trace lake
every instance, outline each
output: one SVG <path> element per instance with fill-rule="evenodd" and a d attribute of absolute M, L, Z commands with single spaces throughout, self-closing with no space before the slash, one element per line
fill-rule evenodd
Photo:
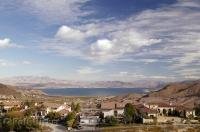
<path fill-rule="evenodd" d="M 54 95 L 71 96 L 113 96 L 125 94 L 134 93 L 140 93 L 138 94 L 144 93 L 148 91 L 148 89 L 144 88 L 55 88 L 57 89 L 53 88 L 49 88 L 41 90 L 49 95 Z"/>

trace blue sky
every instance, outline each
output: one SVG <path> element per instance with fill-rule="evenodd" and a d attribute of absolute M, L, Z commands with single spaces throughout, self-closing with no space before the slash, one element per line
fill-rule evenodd
<path fill-rule="evenodd" d="M 200 76 L 200 18 L 200 0 L 120 0 L 33 0 L 2 0 L 0 3 L 0 78 L 15 76 L 51 76 L 49 77 L 71 80 L 119 80 L 123 81 L 144 80 L 152 79 L 155 80 L 177 80 L 198 79 Z"/>

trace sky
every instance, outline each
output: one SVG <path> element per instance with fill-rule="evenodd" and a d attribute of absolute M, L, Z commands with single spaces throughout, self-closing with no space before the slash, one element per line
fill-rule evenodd
<path fill-rule="evenodd" d="M 200 79 L 200 0 L 102 0 L 0 0 L 0 77 L 25 76 L 47 76 L 55 78 L 71 80 L 116 80 L 123 81 L 146 80 L 150 79 L 157 80 L 177 80 Z"/>

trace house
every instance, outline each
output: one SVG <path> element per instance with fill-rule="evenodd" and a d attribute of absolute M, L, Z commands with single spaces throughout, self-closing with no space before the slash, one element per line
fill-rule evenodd
<path fill-rule="evenodd" d="M 98 125 L 100 120 L 99 116 L 96 116 L 88 115 L 86 116 L 80 116 L 80 125 L 83 126 L 94 126 Z"/>
<path fill-rule="evenodd" d="M 142 117 L 150 118 L 154 118 L 158 116 L 158 111 L 157 110 L 148 108 L 141 104 L 139 105 L 135 105 L 135 107 L 139 113 L 140 113 Z"/>
<path fill-rule="evenodd" d="M 143 124 L 150 124 L 154 123 L 154 119 L 150 118 L 143 118 L 142 121 Z"/>
<path fill-rule="evenodd" d="M 103 112 L 104 117 L 109 116 L 114 116 L 115 114 L 113 109 L 104 109 L 106 108 L 102 109 L 102 114 Z"/>
<path fill-rule="evenodd" d="M 101 111 L 104 115 L 104 117 L 109 116 L 117 116 L 115 117 L 122 115 L 123 115 L 124 111 L 124 105 L 125 107 L 124 103 L 112 101 L 113 102 L 105 102 L 101 103 Z"/>
<path fill-rule="evenodd" d="M 63 109 L 58 112 L 62 117 L 66 117 L 70 111 L 66 109 Z"/>
<path fill-rule="evenodd" d="M 148 104 L 144 104 L 145 107 L 153 110 L 157 110 L 160 116 L 168 115 L 168 114 L 174 110 L 175 110 L 176 106 L 171 104 L 170 102 L 170 104 L 164 103 L 150 103 Z"/>
<path fill-rule="evenodd" d="M 184 106 L 177 106 L 176 109 L 176 111 L 178 111 L 180 115 L 180 116 L 188 118 L 191 117 L 196 117 L 195 111 L 194 108 L 188 108 Z"/>
<path fill-rule="evenodd" d="M 71 111 L 71 106 L 70 106 L 65 103 L 64 104 L 50 103 L 46 102 L 43 104 L 46 108 L 46 113 L 48 114 L 50 112 L 55 112 L 62 113 L 60 114 L 64 116 L 67 115 L 67 113 L 72 112 Z M 66 113 L 64 113 L 65 111 Z"/>
<path fill-rule="evenodd" d="M 5 100 L 7 101 L 2 101 L 0 102 L 4 110 L 7 111 L 11 110 L 13 108 L 17 108 L 17 109 L 21 107 L 21 102 L 19 101 L 11 101 Z"/>

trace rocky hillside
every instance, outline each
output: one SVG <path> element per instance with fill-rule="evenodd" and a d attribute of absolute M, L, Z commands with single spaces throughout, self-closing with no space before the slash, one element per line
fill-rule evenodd
<path fill-rule="evenodd" d="M 195 97 L 200 97 L 200 80 L 196 80 L 198 81 L 188 81 L 179 83 L 175 83 L 169 84 L 163 88 L 157 91 L 151 93 L 146 96 L 153 97 L 175 97 L 173 98 L 182 97 L 192 97 L 197 96 Z"/>
<path fill-rule="evenodd" d="M 21 94 L 16 88 L 16 87 L 6 85 L 2 84 L 0 84 L 0 95 L 9 96 L 20 96 Z"/>
<path fill-rule="evenodd" d="M 110 101 L 116 101 L 120 102 L 121 101 L 128 100 L 135 101 L 142 97 L 142 94 L 131 93 L 131 94 L 126 95 L 122 95 L 116 96 L 110 99 Z"/>
<path fill-rule="evenodd" d="M 38 90 L 26 89 L 22 89 L 14 86 L 6 85 L 0 83 L 0 99 L 13 99 L 17 98 L 28 97 L 45 95 L 42 91 Z"/>
<path fill-rule="evenodd" d="M 187 81 L 183 82 L 173 83 L 167 85 L 163 88 L 157 91 L 152 92 L 146 95 L 141 98 L 141 101 L 146 102 L 172 102 L 176 104 L 185 105 L 191 107 L 195 105 L 196 104 L 200 103 L 200 80 L 195 80 L 197 81 Z"/>

